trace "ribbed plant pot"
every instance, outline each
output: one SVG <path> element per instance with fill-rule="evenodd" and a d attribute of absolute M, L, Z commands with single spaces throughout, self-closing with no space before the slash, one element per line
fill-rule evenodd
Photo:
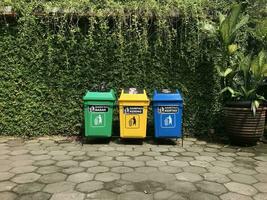
<path fill-rule="evenodd" d="M 224 107 L 224 117 L 225 129 L 232 143 L 244 146 L 245 145 L 252 145 L 256 144 L 263 135 L 264 133 L 265 120 L 266 112 L 266 107 L 261 107 L 257 109 L 255 117 L 253 114 L 250 107 L 249 108 L 243 104 L 237 105 L 239 104 L 228 104 L 228 106 Z"/>

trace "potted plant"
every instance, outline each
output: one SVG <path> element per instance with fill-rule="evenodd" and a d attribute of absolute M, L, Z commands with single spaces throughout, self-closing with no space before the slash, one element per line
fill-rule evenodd
<path fill-rule="evenodd" d="M 217 68 L 219 74 L 222 78 L 223 86 L 221 93 L 223 93 L 225 102 L 224 111 L 224 115 L 225 129 L 228 134 L 231 141 L 243 145 L 254 144 L 262 137 L 264 130 L 266 108 L 263 105 L 265 98 L 257 93 L 259 87 L 263 84 L 266 72 L 267 72 L 267 58 L 265 50 L 257 54 L 259 55 L 245 54 L 244 49 L 239 51 L 238 46 L 234 41 L 239 29 L 248 22 L 248 17 L 241 14 L 241 5 L 234 5 L 231 10 L 230 14 L 226 17 L 221 15 L 220 19 L 219 35 L 223 50 L 224 66 L 218 67 Z"/>
<path fill-rule="evenodd" d="M 254 59 L 249 55 L 245 56 L 241 55 L 240 57 L 240 61 L 236 69 L 232 70 L 227 70 L 230 72 L 223 76 L 226 84 L 221 93 L 228 92 L 230 95 L 230 101 L 226 102 L 226 106 L 224 108 L 225 124 L 225 128 L 230 138 L 234 143 L 245 144 L 253 144 L 257 142 L 262 136 L 264 132 L 265 119 L 266 107 L 264 107 L 262 102 L 265 100 L 263 96 L 257 94 L 258 89 L 263 83 L 264 79 L 264 75 L 267 71 L 267 64 L 266 53 L 262 50 Z"/>

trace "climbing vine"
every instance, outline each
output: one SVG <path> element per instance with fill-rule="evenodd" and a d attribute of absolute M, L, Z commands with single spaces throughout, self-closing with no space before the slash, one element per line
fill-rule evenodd
<path fill-rule="evenodd" d="M 217 117 L 221 106 L 218 92 L 220 88 L 219 78 L 216 76 L 214 66 L 217 61 L 218 42 L 216 38 L 209 37 L 203 28 L 205 24 L 218 22 L 217 12 L 227 12 L 229 2 L 225 1 L 205 0 L 169 0 L 165 1 L 149 0 L 142 1 L 120 0 L 63 0 L 51 1 L 23 0 L 17 1 L 5 0 L 0 3 L 0 7 L 11 6 L 17 15 L 13 17 L 0 15 L 0 134 L 14 134 L 30 136 L 48 134 L 76 134 L 80 131 L 83 117 L 82 106 L 82 97 L 87 90 L 96 90 L 100 88 L 114 88 L 119 93 L 120 89 L 126 87 L 135 87 L 146 88 L 150 95 L 155 88 L 178 88 L 183 93 L 185 105 L 185 115 L 184 124 L 187 133 L 201 134 L 217 126 Z"/>

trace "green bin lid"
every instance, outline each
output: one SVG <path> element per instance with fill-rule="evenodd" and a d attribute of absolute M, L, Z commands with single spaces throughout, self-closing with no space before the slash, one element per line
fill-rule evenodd
<path fill-rule="evenodd" d="M 115 101 L 116 97 L 115 96 L 114 90 L 112 89 L 108 92 L 92 92 L 88 91 L 83 98 L 84 101 L 93 101 L 97 100 L 108 101 Z"/>

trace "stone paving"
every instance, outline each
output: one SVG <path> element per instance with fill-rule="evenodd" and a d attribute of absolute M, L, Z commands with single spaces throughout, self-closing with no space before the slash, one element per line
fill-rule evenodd
<path fill-rule="evenodd" d="M 57 137 L 39 138 L 31 140 L 23 140 L 18 138 L 0 137 L 0 200 L 11 200 L 15 199 L 28 200 L 89 200 L 93 199 L 110 200 L 142 200 L 153 199 L 184 200 L 188 199 L 193 200 L 267 200 L 267 145 L 262 144 L 255 147 L 244 148 L 227 146 L 220 144 L 208 143 L 191 138 L 185 139 L 183 148 L 180 144 L 153 144 L 146 142 L 138 144 L 112 142 L 101 144 L 88 144 L 82 145 L 78 142 L 74 141 L 65 142 L 66 138 Z"/>

